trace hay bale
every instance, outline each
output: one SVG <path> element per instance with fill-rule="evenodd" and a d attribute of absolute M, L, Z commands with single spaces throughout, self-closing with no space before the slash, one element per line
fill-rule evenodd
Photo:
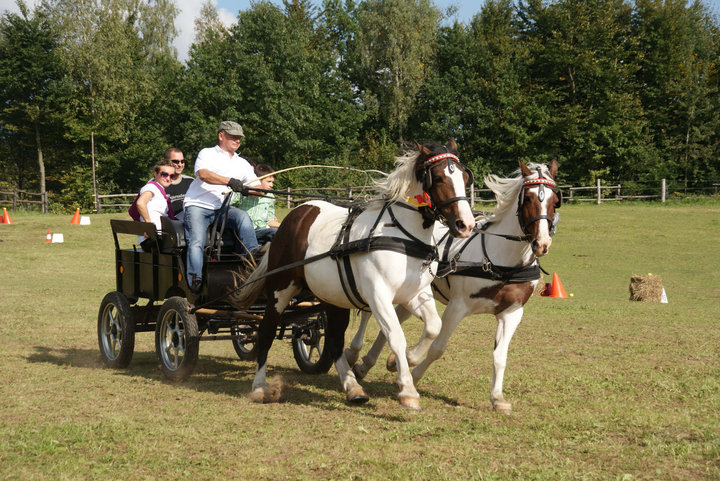
<path fill-rule="evenodd" d="M 661 302 L 663 290 L 662 282 L 659 276 L 651 274 L 645 275 L 638 275 L 632 274 L 629 288 L 631 301 L 656 302 Z"/>

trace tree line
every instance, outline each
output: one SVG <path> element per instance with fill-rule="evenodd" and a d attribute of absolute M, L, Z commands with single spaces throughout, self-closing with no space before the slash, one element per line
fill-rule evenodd
<path fill-rule="evenodd" d="M 717 19 L 701 1 L 669 0 L 487 0 L 468 24 L 447 20 L 453 11 L 443 11 L 430 0 L 325 0 L 319 8 L 306 0 L 284 0 L 281 6 L 263 0 L 240 12 L 232 28 L 224 27 L 210 1 L 203 6 L 187 61 L 182 64 L 173 48 L 177 10 L 173 0 L 42 0 L 33 10 L 18 0 L 19 12 L 0 16 L 0 187 L 48 192 L 55 209 L 92 206 L 94 174 L 100 194 L 136 191 L 149 176 L 151 167 L 170 145 L 182 149 L 190 166 L 200 148 L 215 144 L 217 123 L 227 118 L 242 123 L 246 134 L 240 154 L 278 169 L 300 165 L 321 164 L 388 171 L 399 146 L 414 141 L 457 139 L 462 160 L 480 176 L 486 172 L 511 173 L 519 160 L 543 162 L 558 158 L 562 183 L 589 184 L 599 177 L 609 181 L 673 179 L 688 183 L 717 178 L 720 170 L 720 105 L 719 82 L 720 38 Z M 302 169 L 280 176 L 278 187 L 335 186 L 359 182 L 353 171 Z"/>

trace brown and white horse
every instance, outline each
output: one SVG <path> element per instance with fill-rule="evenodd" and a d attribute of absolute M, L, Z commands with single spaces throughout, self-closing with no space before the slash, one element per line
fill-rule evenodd
<path fill-rule="evenodd" d="M 266 379 L 267 358 L 281 314 L 293 297 L 306 287 L 327 306 L 328 320 L 325 331 L 325 349 L 329 350 L 349 402 L 361 403 L 369 400 L 343 356 L 344 336 L 349 320 L 349 310 L 363 304 L 372 311 L 397 358 L 399 401 L 405 407 L 419 409 L 419 395 L 415 388 L 406 358 L 406 341 L 393 305 L 397 303 L 425 322 L 425 335 L 432 340 L 439 333 L 441 325 L 431 288 L 437 266 L 436 246 L 432 242 L 434 216 L 428 216 L 428 207 L 416 207 L 406 203 L 407 199 L 428 198 L 437 216 L 444 218 L 451 235 L 455 237 L 470 237 L 475 223 L 465 192 L 470 173 L 459 164 L 456 143 L 452 139 L 446 147 L 432 142 L 416 146 L 417 150 L 396 159 L 396 169 L 377 185 L 381 193 L 349 224 L 349 210 L 320 200 L 307 202 L 292 210 L 282 222 L 266 254 L 248 279 L 249 285 L 239 291 L 233 302 L 238 307 L 245 306 L 255 298 L 263 287 L 267 302 L 264 318 L 259 328 L 257 341 L 258 363 L 251 396 L 257 402 L 271 401 Z M 360 250 L 342 251 L 342 246 L 362 245 Z M 341 271 L 352 272 L 351 276 L 342 276 Z"/>
<path fill-rule="evenodd" d="M 559 219 L 555 211 L 562 202 L 554 180 L 558 165 L 554 159 L 550 166 L 534 164 L 520 166 L 519 176 L 511 178 L 486 177 L 485 183 L 496 194 L 497 204 L 492 214 L 482 222 L 474 235 L 469 239 L 453 239 L 442 257 L 456 261 L 457 271 L 433 282 L 435 298 L 447 305 L 442 318 L 442 330 L 430 344 L 421 339 L 417 347 L 429 345 L 429 350 L 416 349 L 408 351 L 408 363 L 414 367 L 412 374 L 414 382 L 418 382 L 432 362 L 441 357 L 454 330 L 463 318 L 471 314 L 490 313 L 496 315 L 497 325 L 493 358 L 493 377 L 490 399 L 495 411 L 511 413 L 511 405 L 503 397 L 503 381 L 510 341 L 523 316 L 524 306 L 532 294 L 540 276 L 539 266 L 536 259 L 547 254 L 552 242 L 551 236 Z M 345 355 L 357 377 L 362 379 L 376 362 L 386 341 L 381 332 L 368 353 L 357 363 L 369 315 L 363 315 L 359 329 Z M 399 306 L 397 311 L 400 322 L 410 317 L 411 313 Z M 438 238 L 445 236 L 446 228 L 436 223 L 435 234 Z M 392 368 L 392 357 L 387 364 Z"/>

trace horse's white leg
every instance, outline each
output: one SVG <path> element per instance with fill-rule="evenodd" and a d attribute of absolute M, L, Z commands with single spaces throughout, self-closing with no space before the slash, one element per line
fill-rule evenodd
<path fill-rule="evenodd" d="M 358 377 L 362 379 L 376 363 L 385 345 L 387 340 L 384 334 L 380 331 L 377 336 L 370 349 L 362 359 L 362 362 L 353 366 L 353 370 Z M 401 324 L 412 315 L 406 309 L 399 305 L 398 305 L 395 310 L 398 319 Z M 395 365 L 394 355 L 391 354 L 392 369 L 388 369 L 394 371 L 396 370 Z"/>
<path fill-rule="evenodd" d="M 413 369 L 412 374 L 414 382 L 417 383 L 423 376 L 425 372 L 433 362 L 440 358 L 446 349 L 448 341 L 457 326 L 463 318 L 469 314 L 467 307 L 463 301 L 450 301 L 448 304 L 442 317 L 442 327 L 439 334 L 429 347 L 426 358 Z"/>
<path fill-rule="evenodd" d="M 494 409 L 499 412 L 509 414 L 512 409 L 511 403 L 505 401 L 503 394 L 503 382 L 509 346 L 511 340 L 522 319 L 524 309 L 521 305 L 513 310 L 507 310 L 495 315 L 498 321 L 495 342 L 495 348 L 493 354 L 493 378 L 491 390 L 490 399 Z"/>
<path fill-rule="evenodd" d="M 347 362 L 350 366 L 354 366 L 357 362 L 363 343 L 366 330 L 371 313 L 364 310 L 361 315 L 360 325 L 348 348 L 345 349 L 344 354 Z"/>
<path fill-rule="evenodd" d="M 409 302 L 406 307 L 408 311 L 424 321 L 424 330 L 417 344 L 408 350 L 407 355 L 409 366 L 417 366 L 426 355 L 431 344 L 437 337 L 441 330 L 442 322 L 438 316 L 435 301 L 433 297 L 427 298 L 426 294 L 421 294 Z"/>
<path fill-rule="evenodd" d="M 346 394 L 347 401 L 354 404 L 361 404 L 367 402 L 369 398 L 362 387 L 357 381 L 357 379 L 353 371 L 347 361 L 345 355 L 341 355 L 335 362 L 335 367 L 339 375 L 341 384 Z"/>
<path fill-rule="evenodd" d="M 387 339 L 391 349 L 396 354 L 398 371 L 397 376 L 397 380 L 400 390 L 398 394 L 398 398 L 401 405 L 409 409 L 420 410 L 419 395 L 413 383 L 412 378 L 406 356 L 406 351 L 407 343 L 398 318 L 392 304 L 392 299 L 376 290 L 372 299 L 366 299 L 372 310 L 375 317 L 379 324 L 382 331 Z M 439 316 L 435 313 L 438 324 L 440 321 Z"/>

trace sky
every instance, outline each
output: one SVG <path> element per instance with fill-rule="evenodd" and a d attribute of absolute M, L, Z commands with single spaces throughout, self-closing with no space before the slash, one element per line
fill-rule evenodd
<path fill-rule="evenodd" d="M 187 60 L 189 48 L 194 38 L 194 20 L 200 12 L 202 0 L 174 0 L 180 11 L 175 23 L 179 34 L 173 43 L 178 52 L 178 58 L 182 61 Z M 459 9 L 453 18 L 464 23 L 468 23 L 476 13 L 480 11 L 481 0 L 466 1 L 456 0 L 435 0 L 434 3 L 443 10 L 451 6 L 455 6 Z M 250 7 L 252 0 L 213 0 L 218 11 L 220 19 L 227 25 L 233 24 L 240 10 L 246 10 Z M 0 0 L 0 15 L 7 10 L 14 12 L 19 12 L 15 0 Z M 720 0 L 704 0 L 705 4 L 709 6 L 711 10 L 720 16 Z M 35 5 L 38 0 L 26 0 L 26 4 L 31 7 Z M 311 0 L 314 4 L 321 5 L 322 0 Z M 276 5 L 282 5 L 281 0 L 272 0 Z"/>

